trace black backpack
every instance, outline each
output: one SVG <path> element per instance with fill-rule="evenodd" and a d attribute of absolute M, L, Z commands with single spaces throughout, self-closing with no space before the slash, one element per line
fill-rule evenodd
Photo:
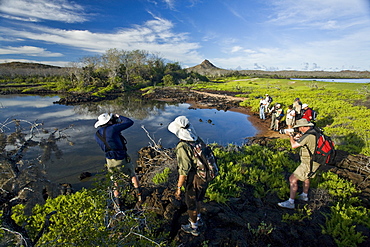
<path fill-rule="evenodd" d="M 311 107 L 312 113 L 312 119 L 310 120 L 315 121 L 317 120 L 317 115 L 318 115 L 317 111 L 316 111 L 312 108 Z"/>
<path fill-rule="evenodd" d="M 196 168 L 196 172 L 197 174 L 203 181 L 208 182 L 212 181 L 213 179 L 219 175 L 219 171 L 217 163 L 213 153 L 212 149 L 201 140 L 200 141 L 194 142 L 187 142 L 192 148 L 197 161 Z"/>

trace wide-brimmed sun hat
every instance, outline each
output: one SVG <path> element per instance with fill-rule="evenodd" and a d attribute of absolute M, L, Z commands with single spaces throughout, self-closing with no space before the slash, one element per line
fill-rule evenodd
<path fill-rule="evenodd" d="M 177 136 L 179 139 L 187 141 L 196 141 L 198 137 L 196 133 L 194 128 L 191 125 L 188 119 L 184 116 L 179 116 L 172 122 L 168 125 L 168 130 Z"/>
<path fill-rule="evenodd" d="M 108 114 L 109 113 L 105 113 L 101 114 L 98 118 L 98 120 L 95 124 L 94 127 L 97 128 L 100 126 L 104 125 L 109 122 L 109 121 L 112 117 L 113 115 L 112 113 Z"/>
<path fill-rule="evenodd" d="M 302 108 L 304 108 L 308 107 L 308 103 L 307 105 L 306 103 L 302 105 Z"/>
<path fill-rule="evenodd" d="M 303 127 L 307 127 L 314 126 L 314 124 L 310 122 L 306 119 L 302 118 L 302 119 L 297 120 L 295 126 L 292 127 L 294 128 Z"/>

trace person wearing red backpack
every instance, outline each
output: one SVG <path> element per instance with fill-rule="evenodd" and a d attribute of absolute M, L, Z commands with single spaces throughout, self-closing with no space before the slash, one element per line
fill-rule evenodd
<path fill-rule="evenodd" d="M 180 140 L 177 145 L 175 151 L 177 159 L 178 171 L 179 175 L 175 195 L 176 199 L 181 200 L 181 188 L 185 187 L 185 201 L 189 218 L 189 224 L 181 225 L 181 229 L 187 233 L 197 236 L 200 234 L 199 227 L 203 225 L 200 213 L 201 203 L 204 199 L 205 193 L 209 184 L 200 178 L 197 173 L 197 161 L 192 147 L 189 143 L 198 143 L 202 140 L 196 133 L 189 120 L 184 116 L 180 116 L 168 125 L 168 130 L 177 136 Z"/>
<path fill-rule="evenodd" d="M 295 136 L 293 133 L 286 133 L 289 135 L 292 148 L 300 148 L 300 154 L 301 163 L 289 177 L 290 189 L 290 196 L 288 200 L 283 202 L 278 203 L 278 206 L 285 208 L 292 209 L 296 208 L 294 203 L 298 189 L 298 181 L 303 181 L 303 191 L 298 197 L 299 200 L 308 201 L 308 193 L 310 185 L 310 178 L 313 178 L 315 176 L 314 172 L 319 168 L 320 164 L 311 160 L 311 156 L 314 152 L 317 144 L 316 136 L 309 133 L 313 131 L 314 124 L 310 122 L 303 118 L 296 121 L 296 125 L 292 128 L 298 128 L 300 133 Z M 310 166 L 312 161 L 312 167 Z"/>

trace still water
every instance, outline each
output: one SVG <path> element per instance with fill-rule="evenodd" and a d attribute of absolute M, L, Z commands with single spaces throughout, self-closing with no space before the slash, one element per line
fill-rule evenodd
<path fill-rule="evenodd" d="M 334 82 L 351 83 L 370 83 L 370 78 L 365 79 L 306 79 L 294 78 L 290 78 L 290 80 L 296 80 L 311 81 L 315 81 L 330 82 Z"/>
<path fill-rule="evenodd" d="M 79 175 L 83 172 L 99 173 L 104 169 L 105 160 L 104 154 L 97 145 L 94 138 L 95 128 L 93 127 L 99 114 L 106 112 L 116 113 L 130 118 L 134 121 L 134 125 L 128 129 L 122 132 L 128 142 L 128 152 L 135 162 L 137 158 L 137 153 L 139 149 L 152 143 L 143 128 L 144 127 L 157 144 L 159 143 L 165 148 L 174 148 L 179 140 L 171 133 L 167 129 L 168 124 L 178 116 L 183 115 L 187 116 L 193 125 L 197 133 L 202 137 L 205 142 L 226 145 L 230 143 L 240 145 L 244 143 L 246 137 L 255 136 L 258 131 L 248 120 L 248 115 L 230 111 L 219 111 L 215 109 L 189 109 L 190 104 L 176 104 L 157 101 L 149 102 L 127 95 L 121 97 L 115 100 L 74 106 L 69 106 L 53 104 L 59 97 L 52 97 L 8 95 L 0 97 L 0 123 L 4 123 L 12 119 L 25 120 L 29 122 L 44 123 L 38 127 L 41 137 L 43 128 L 51 131 L 55 129 L 64 130 L 61 132 L 69 137 L 56 143 L 63 154 L 59 160 L 53 152 L 50 160 L 42 164 L 48 174 L 48 178 L 57 183 L 71 183 L 76 190 L 82 187 L 88 187 L 91 181 L 79 181 Z M 33 148 L 23 157 L 30 163 L 38 163 L 38 159 L 42 153 L 41 149 Z M 14 125 L 8 125 L 9 128 L 1 128 L 7 133 L 14 131 Z M 25 122 L 20 123 L 28 132 L 30 125 Z M 69 143 L 73 141 L 73 147 Z"/>

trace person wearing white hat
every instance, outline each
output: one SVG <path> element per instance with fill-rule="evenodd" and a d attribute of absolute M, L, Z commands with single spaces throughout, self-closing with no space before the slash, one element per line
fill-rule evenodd
<path fill-rule="evenodd" d="M 291 175 L 289 178 L 290 186 L 290 196 L 288 200 L 283 202 L 278 203 L 279 206 L 285 208 L 292 209 L 296 208 L 294 203 L 298 189 L 298 181 L 303 181 L 303 193 L 297 196 L 299 200 L 308 201 L 308 193 L 310 185 L 310 178 L 312 178 L 316 175 L 309 173 L 313 172 L 314 174 L 319 167 L 321 165 L 313 161 L 312 172 L 310 167 L 311 159 L 311 154 L 314 153 L 316 146 L 316 138 L 315 131 L 312 127 L 315 125 L 303 118 L 296 121 L 296 123 L 292 128 L 298 128 L 301 134 L 294 137 L 292 132 L 288 132 L 287 134 L 290 138 L 290 142 L 293 149 L 296 148 L 301 147 L 300 152 L 300 156 L 301 162 L 300 164 Z"/>
<path fill-rule="evenodd" d="M 312 109 L 308 107 L 308 104 L 304 104 L 303 103 L 302 108 L 303 113 L 302 118 L 307 120 L 308 121 L 312 121 L 313 119 L 313 113 Z"/>
<path fill-rule="evenodd" d="M 111 178 L 114 183 L 115 188 L 113 190 L 115 201 L 116 210 L 118 211 L 122 210 L 123 204 L 120 198 L 120 193 L 118 189 L 118 185 L 116 181 L 118 180 L 119 173 L 123 173 L 130 177 L 135 189 L 139 201 L 141 201 L 141 194 L 139 181 L 135 173 L 135 168 L 131 161 L 127 151 L 126 140 L 120 132 L 132 126 L 134 122 L 129 118 L 115 114 L 104 113 L 99 116 L 97 121 L 94 126 L 95 128 L 99 128 L 95 135 L 95 139 L 98 144 L 105 153 L 107 171 L 111 174 Z"/>
<path fill-rule="evenodd" d="M 192 235 L 197 236 L 200 234 L 198 227 L 202 225 L 202 222 L 200 216 L 200 211 L 201 203 L 204 199 L 208 183 L 203 181 L 197 174 L 196 169 L 197 160 L 196 160 L 193 149 L 188 142 L 194 142 L 196 143 L 202 141 L 200 137 L 196 134 L 195 130 L 189 121 L 185 116 L 180 116 L 168 125 L 168 130 L 177 136 L 180 140 L 175 149 L 179 174 L 175 196 L 177 199 L 181 199 L 181 189 L 184 185 L 185 191 L 185 200 L 189 217 L 189 224 L 181 226 L 181 229 L 187 233 L 191 233 Z"/>

